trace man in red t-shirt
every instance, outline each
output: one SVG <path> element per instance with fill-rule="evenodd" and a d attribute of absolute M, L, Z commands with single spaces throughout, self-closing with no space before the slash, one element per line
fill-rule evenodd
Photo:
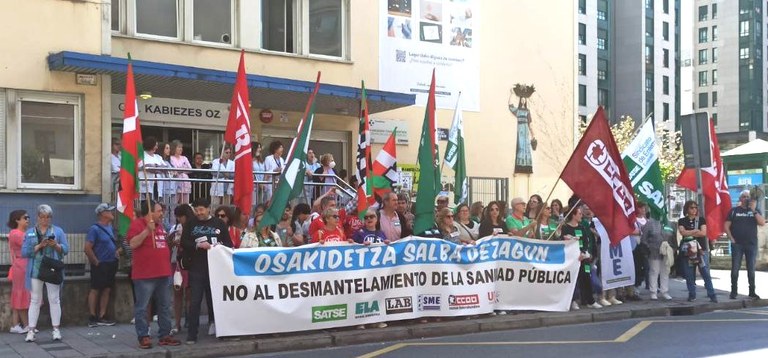
<path fill-rule="evenodd" d="M 177 346 L 181 343 L 170 335 L 171 327 L 171 299 L 169 287 L 169 278 L 171 274 L 170 259 L 170 253 L 166 239 L 166 233 L 162 226 L 163 210 L 161 205 L 153 201 L 148 202 L 142 201 L 140 211 L 141 217 L 134 220 L 131 224 L 126 235 L 132 252 L 132 268 L 131 277 L 133 281 L 135 293 L 134 314 L 136 330 L 140 348 L 147 349 L 152 347 L 147 318 L 147 309 L 150 299 L 154 297 L 158 308 L 159 339 L 158 344 L 162 346 Z"/>

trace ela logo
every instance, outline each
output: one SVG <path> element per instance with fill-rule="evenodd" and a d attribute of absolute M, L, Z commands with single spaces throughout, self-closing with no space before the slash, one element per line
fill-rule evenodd
<path fill-rule="evenodd" d="M 450 295 L 448 301 L 450 310 L 459 309 L 479 308 L 479 295 L 475 294 L 470 295 Z"/>
<path fill-rule="evenodd" d="M 417 307 L 419 311 L 428 311 L 432 310 L 439 311 L 441 308 L 441 295 L 437 294 L 424 294 L 418 296 L 418 300 Z"/>
<path fill-rule="evenodd" d="M 394 314 L 409 313 L 413 312 L 412 297 L 408 296 L 403 297 L 385 298 L 386 310 L 386 314 Z"/>
<path fill-rule="evenodd" d="M 380 310 L 379 306 L 378 301 L 375 300 L 370 302 L 360 302 L 356 303 L 355 308 L 355 318 L 363 318 L 376 316 L 380 315 Z"/>
<path fill-rule="evenodd" d="M 347 317 L 347 304 L 337 304 L 339 305 L 318 306 L 312 307 L 312 323 L 319 323 L 332 321 L 345 320 Z"/>

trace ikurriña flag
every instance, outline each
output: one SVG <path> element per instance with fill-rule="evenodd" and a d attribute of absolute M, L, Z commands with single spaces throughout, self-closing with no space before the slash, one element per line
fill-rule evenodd
<path fill-rule="evenodd" d="M 378 154 L 373 164 L 373 174 L 372 181 L 373 191 L 376 196 L 382 197 L 387 193 L 391 191 L 394 185 L 398 181 L 396 143 L 396 134 L 397 128 L 394 128 L 383 147 Z"/>
<path fill-rule="evenodd" d="M 132 64 L 129 57 L 128 66 L 126 76 L 126 83 L 124 104 L 125 106 L 123 124 L 121 158 L 121 167 L 119 177 L 119 188 L 116 205 L 118 213 L 118 231 L 121 236 L 125 236 L 131 222 L 135 217 L 134 202 L 139 196 L 138 164 L 142 161 L 144 152 L 142 138 L 134 80 Z"/>
<path fill-rule="evenodd" d="M 243 213 L 249 213 L 251 209 L 253 186 L 253 169 L 251 155 L 251 135 L 249 112 L 249 95 L 244 60 L 244 49 L 241 53 L 237 76 L 234 88 L 226 130 L 224 137 L 225 141 L 234 147 L 235 175 L 234 179 L 233 202 Z"/>
<path fill-rule="evenodd" d="M 617 244 L 625 237 L 635 231 L 636 211 L 634 193 L 629 178 L 602 107 L 599 107 L 560 176 L 583 202 L 587 204 L 604 225 L 608 234 L 612 245 Z"/>

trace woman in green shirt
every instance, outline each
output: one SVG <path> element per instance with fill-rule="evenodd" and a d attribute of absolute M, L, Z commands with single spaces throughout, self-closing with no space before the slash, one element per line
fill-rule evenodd
<path fill-rule="evenodd" d="M 585 227 L 581 224 L 582 216 L 582 209 L 578 207 L 570 212 L 566 218 L 566 222 L 562 227 L 561 231 L 563 240 L 579 240 L 580 255 L 579 259 L 581 263 L 578 276 L 572 304 L 572 310 L 577 310 L 580 308 L 575 299 L 575 292 L 579 293 L 581 304 L 591 308 L 602 308 L 601 305 L 595 302 L 591 280 L 591 263 L 593 259 L 593 249 L 595 245 L 594 239 L 589 234 L 589 228 Z"/>

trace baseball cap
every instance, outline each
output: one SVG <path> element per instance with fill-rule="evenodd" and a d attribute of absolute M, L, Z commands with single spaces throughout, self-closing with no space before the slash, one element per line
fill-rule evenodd
<path fill-rule="evenodd" d="M 526 203 L 524 199 L 520 197 L 514 197 L 511 202 L 511 206 L 515 207 L 513 206 L 521 203 L 524 204 Z"/>
<path fill-rule="evenodd" d="M 102 203 L 98 205 L 95 210 L 95 214 L 98 215 L 106 211 L 111 211 L 115 209 L 115 206 L 111 205 L 107 203 Z"/>

